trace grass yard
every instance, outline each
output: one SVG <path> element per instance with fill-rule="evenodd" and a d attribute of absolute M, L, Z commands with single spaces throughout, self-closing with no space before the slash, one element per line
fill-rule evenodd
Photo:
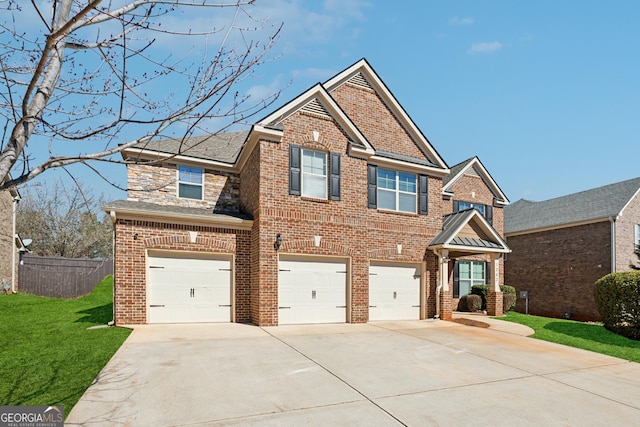
<path fill-rule="evenodd" d="M 52 405 L 64 405 L 66 416 L 104 366 L 129 335 L 131 330 L 113 327 L 90 330 L 86 328 L 97 325 L 104 325 L 112 319 L 112 276 L 102 281 L 90 295 L 74 300 L 67 300 L 18 294 L 0 296 L 0 338 L 2 342 L 0 356 L 0 405 L 25 405 L 29 406 Z"/>
<path fill-rule="evenodd" d="M 640 363 L 640 341 L 632 340 L 615 334 L 607 330 L 600 324 L 585 323 L 567 320 L 534 316 L 510 311 L 506 316 L 497 319 L 519 323 L 531 327 L 535 332 L 531 337 L 604 354 L 635 362 Z"/>

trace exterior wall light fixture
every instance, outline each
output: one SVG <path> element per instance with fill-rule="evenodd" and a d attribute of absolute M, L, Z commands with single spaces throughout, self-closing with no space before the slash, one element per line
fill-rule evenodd
<path fill-rule="evenodd" d="M 280 233 L 279 232 L 276 236 L 276 239 L 274 243 L 274 249 L 277 253 L 278 252 L 282 244 L 283 239 L 282 238 Z"/>

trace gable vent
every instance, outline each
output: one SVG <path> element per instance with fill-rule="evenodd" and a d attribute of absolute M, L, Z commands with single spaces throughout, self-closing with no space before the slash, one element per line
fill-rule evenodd
<path fill-rule="evenodd" d="M 302 111 L 315 114 L 326 116 L 330 116 L 329 112 L 325 109 L 323 105 L 319 102 L 317 98 L 314 98 L 311 102 L 307 103 L 302 109 Z"/>
<path fill-rule="evenodd" d="M 471 167 L 473 168 L 469 168 L 465 173 L 465 175 L 477 177 L 481 177 L 480 176 L 478 172 L 475 167 Z"/>
<path fill-rule="evenodd" d="M 348 83 L 364 88 L 369 89 L 373 89 L 370 84 L 368 80 L 366 79 L 362 73 L 358 73 L 348 80 Z"/>

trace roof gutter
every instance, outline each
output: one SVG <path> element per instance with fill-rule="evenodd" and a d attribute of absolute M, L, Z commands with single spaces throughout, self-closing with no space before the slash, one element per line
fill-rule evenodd
<path fill-rule="evenodd" d="M 611 273 L 615 273 L 617 269 L 616 264 L 616 222 L 620 216 L 618 215 L 613 216 L 609 216 L 609 220 L 611 224 Z"/>

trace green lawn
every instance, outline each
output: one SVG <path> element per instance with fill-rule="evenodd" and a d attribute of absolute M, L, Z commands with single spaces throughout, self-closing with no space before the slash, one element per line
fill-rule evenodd
<path fill-rule="evenodd" d="M 531 327 L 535 332 L 531 337 L 600 353 L 640 363 L 640 341 L 632 340 L 615 334 L 605 329 L 601 324 L 585 323 L 567 320 L 534 316 L 510 311 L 506 316 L 497 319 L 519 323 Z"/>
<path fill-rule="evenodd" d="M 97 325 L 104 325 L 112 319 L 112 276 L 102 281 L 91 294 L 76 300 L 66 300 L 19 294 L 0 295 L 0 338 L 1 342 L 0 363 L 0 405 L 25 405 L 29 406 L 60 405 L 65 406 L 65 415 L 69 414 L 72 408 L 108 361 L 129 335 L 131 330 L 113 327 L 90 330 L 86 328 Z"/>

